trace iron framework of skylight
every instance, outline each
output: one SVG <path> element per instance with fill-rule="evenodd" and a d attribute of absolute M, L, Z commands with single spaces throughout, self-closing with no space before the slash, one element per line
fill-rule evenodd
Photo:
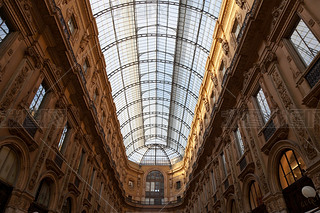
<path fill-rule="evenodd" d="M 198 98 L 199 91 L 204 75 L 206 61 L 210 50 L 215 25 L 220 9 L 222 0 L 207 0 L 201 1 L 193 0 L 149 0 L 145 1 L 127 0 L 90 0 L 92 9 L 98 28 L 100 45 L 105 58 L 107 74 L 112 88 L 112 95 L 115 103 L 128 159 L 141 165 L 171 165 L 181 160 L 187 143 L 195 108 Z"/>

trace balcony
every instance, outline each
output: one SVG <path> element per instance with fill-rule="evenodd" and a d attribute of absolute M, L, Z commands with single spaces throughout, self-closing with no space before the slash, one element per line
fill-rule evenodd
<path fill-rule="evenodd" d="M 318 54 L 318 55 L 314 61 L 311 64 L 306 71 L 306 72 L 303 77 L 299 80 L 298 84 L 300 84 L 305 80 L 310 87 L 311 89 L 305 97 L 304 96 L 303 103 L 310 107 L 316 107 L 317 104 L 320 96 L 320 82 L 319 84 L 320 78 L 320 54 Z"/>
<path fill-rule="evenodd" d="M 183 203 L 183 198 L 180 197 L 179 199 L 172 201 L 166 201 L 160 200 L 160 202 L 155 200 L 154 204 L 147 201 L 143 201 L 133 200 L 132 197 L 126 197 L 126 201 L 129 205 L 137 207 L 142 206 L 148 206 L 156 208 L 160 206 L 162 208 L 166 207 L 170 207 L 179 205 Z"/>
<path fill-rule="evenodd" d="M 261 149 L 261 151 L 268 155 L 270 150 L 275 143 L 280 140 L 286 139 L 288 135 L 288 126 L 283 116 L 279 110 L 275 110 L 272 114 L 269 120 L 268 121 L 259 132 L 259 136 L 263 135 L 263 136 L 265 140 L 265 144 Z"/>
<path fill-rule="evenodd" d="M 250 173 L 254 173 L 254 171 L 255 167 L 251 157 L 250 152 L 245 152 L 241 157 L 236 164 L 239 166 L 239 173 L 238 177 L 242 182 L 246 175 Z"/>

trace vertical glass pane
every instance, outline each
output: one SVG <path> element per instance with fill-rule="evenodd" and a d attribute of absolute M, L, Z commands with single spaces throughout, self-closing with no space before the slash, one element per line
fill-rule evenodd
<path fill-rule="evenodd" d="M 243 142 L 239 128 L 237 128 L 236 132 L 236 136 L 238 144 L 239 150 L 241 157 L 244 153 L 244 146 Z"/>
<path fill-rule="evenodd" d="M 261 88 L 260 88 L 256 96 L 257 102 L 259 106 L 260 111 L 262 115 L 264 122 L 266 122 L 270 119 L 271 115 L 271 111 L 268 104 L 265 96 L 264 93 Z"/>
<path fill-rule="evenodd" d="M 309 66 L 312 61 L 314 58 L 318 53 L 320 49 L 320 45 L 318 40 L 308 27 L 304 22 L 302 19 L 301 19 L 290 37 L 290 39 L 295 48 L 307 66 Z"/>
<path fill-rule="evenodd" d="M 65 141 L 66 135 L 68 131 L 68 125 L 67 123 L 64 127 L 63 131 L 60 138 L 58 146 L 59 151 L 61 151 L 62 148 Z"/>
<path fill-rule="evenodd" d="M 5 20 L 0 16 L 0 44 L 9 33 L 9 29 L 6 23 L 5 24 Z"/>
<path fill-rule="evenodd" d="M 30 112 L 32 116 L 35 116 L 36 113 L 39 109 L 42 102 L 46 93 L 46 90 L 43 84 L 41 83 L 33 99 L 29 108 Z"/>

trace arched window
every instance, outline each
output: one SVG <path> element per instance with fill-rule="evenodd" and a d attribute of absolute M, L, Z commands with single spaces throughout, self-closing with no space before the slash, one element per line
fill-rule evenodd
<path fill-rule="evenodd" d="M 303 172 L 306 168 L 305 164 L 301 157 L 292 150 L 288 150 L 283 153 L 283 154 L 280 160 L 279 165 L 279 177 L 282 189 L 283 189 L 294 183 L 304 175 Z"/>
<path fill-rule="evenodd" d="M 152 205 L 161 205 L 164 198 L 164 178 L 161 172 L 157 171 L 152 171 L 147 175 L 146 182 L 146 203 Z"/>
<path fill-rule="evenodd" d="M 18 168 L 18 162 L 16 153 L 11 149 L 8 147 L 4 146 L 0 148 L 0 179 L 7 183 L 7 184 L 12 185 L 14 184 L 17 176 Z"/>
<path fill-rule="evenodd" d="M 237 213 L 235 202 L 233 199 L 231 202 L 231 213 Z"/>
<path fill-rule="evenodd" d="M 18 159 L 16 154 L 13 150 L 8 147 L 4 146 L 3 146 L 1 147 L 0 148 L 0 211 L 4 209 L 5 209 L 7 202 L 10 198 L 14 183 L 16 182 L 18 171 Z"/>
<path fill-rule="evenodd" d="M 72 206 L 72 202 L 70 197 L 66 199 L 62 207 L 62 211 L 60 212 L 65 213 L 71 213 Z"/>
<path fill-rule="evenodd" d="M 47 213 L 48 211 L 49 206 L 51 197 L 51 181 L 47 179 L 43 179 L 40 184 L 36 194 L 35 201 L 31 204 L 29 209 L 28 212 L 32 212 Z"/>
<path fill-rule="evenodd" d="M 263 205 L 262 198 L 263 198 L 259 184 L 255 181 L 254 181 L 250 184 L 249 193 L 249 199 L 250 207 L 252 211 L 256 209 L 260 206 Z"/>

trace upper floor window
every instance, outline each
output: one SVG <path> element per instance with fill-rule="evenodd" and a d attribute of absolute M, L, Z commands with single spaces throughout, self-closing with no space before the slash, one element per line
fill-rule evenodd
<path fill-rule="evenodd" d="M 59 151 L 62 151 L 65 144 L 67 133 L 69 129 L 68 123 L 66 123 L 62 132 L 62 134 L 59 141 L 58 147 Z"/>
<path fill-rule="evenodd" d="M 302 19 L 301 18 L 297 25 L 294 29 L 290 37 L 290 40 L 306 66 L 309 66 L 312 61 L 318 53 L 320 49 L 320 45 L 319 41 L 312 32 Z"/>
<path fill-rule="evenodd" d="M 271 111 L 268 104 L 264 93 L 262 89 L 261 90 L 261 87 L 256 95 L 257 104 L 258 104 L 260 112 L 262 116 L 263 120 L 265 123 L 270 119 L 271 115 Z"/>
<path fill-rule="evenodd" d="M 13 150 L 6 146 L 2 146 L 1 148 L 0 146 L 0 180 L 4 180 L 6 183 L 12 186 L 15 183 L 19 169 L 18 166 L 18 159 L 16 154 Z M 1 208 L 1 204 L 0 206 Z"/>
<path fill-rule="evenodd" d="M 41 104 L 43 101 L 47 91 L 46 87 L 44 83 L 41 83 L 33 99 L 29 108 L 30 112 L 32 116 L 35 116 L 39 109 Z"/>
<path fill-rule="evenodd" d="M 97 88 L 94 93 L 94 97 L 93 98 L 95 103 L 97 101 L 99 94 Z"/>
<path fill-rule="evenodd" d="M 227 174 L 226 162 L 224 153 L 221 154 L 222 163 L 223 165 L 222 164 L 223 168 L 223 171 L 225 178 Z"/>
<path fill-rule="evenodd" d="M 72 211 L 72 202 L 70 197 L 68 197 L 64 202 L 64 204 L 63 204 L 61 213 L 71 213 Z"/>
<path fill-rule="evenodd" d="M 279 165 L 279 177 L 282 189 L 283 189 L 294 183 L 304 175 L 303 172 L 305 171 L 306 167 L 304 162 L 301 157 L 292 150 L 286 150 L 288 151 L 284 152 L 280 160 Z"/>
<path fill-rule="evenodd" d="M 83 70 L 84 74 L 86 74 L 88 70 L 89 66 L 88 58 L 87 60 L 86 58 L 83 64 Z"/>
<path fill-rule="evenodd" d="M 181 181 L 177 181 L 176 184 L 176 189 L 180 189 L 181 187 Z"/>
<path fill-rule="evenodd" d="M 153 205 L 151 204 L 161 205 L 164 198 L 164 178 L 161 172 L 157 171 L 152 171 L 147 175 L 146 180 L 146 203 Z"/>
<path fill-rule="evenodd" d="M 251 210 L 254 210 L 260 206 L 263 205 L 262 198 L 263 198 L 259 185 L 256 181 L 253 181 L 250 186 L 249 189 L 249 201 Z"/>
<path fill-rule="evenodd" d="M 93 184 L 94 179 L 96 171 L 94 167 L 91 175 L 90 186 L 94 185 Z"/>
<path fill-rule="evenodd" d="M 85 155 L 85 153 L 82 149 L 80 160 L 78 165 L 77 172 L 80 173 L 82 169 Z"/>
<path fill-rule="evenodd" d="M 245 150 L 243 142 L 239 128 L 238 127 L 235 131 L 235 135 L 237 143 L 240 156 L 242 156 L 244 154 L 244 150 Z"/>
<path fill-rule="evenodd" d="M 238 38 L 240 31 L 241 28 L 239 23 L 237 19 L 235 19 L 234 24 L 232 29 L 232 33 L 233 33 L 236 39 Z"/>
<path fill-rule="evenodd" d="M 222 61 L 220 65 L 220 68 L 219 69 L 222 75 L 222 77 L 223 77 L 226 71 L 226 68 L 223 61 Z"/>
<path fill-rule="evenodd" d="M 2 42 L 9 33 L 10 31 L 8 25 L 7 25 L 5 20 L 1 15 L 0 18 L 0 43 Z"/>
<path fill-rule="evenodd" d="M 67 23 L 68 23 L 68 27 L 71 34 L 73 34 L 74 33 L 76 29 L 76 25 L 75 20 L 73 14 L 70 19 L 69 19 Z"/>
<path fill-rule="evenodd" d="M 40 184 L 40 185 L 37 192 L 36 199 L 35 198 L 36 203 L 40 205 L 42 207 L 47 208 L 49 207 L 51 191 L 51 182 L 50 184 L 49 180 L 43 180 Z"/>
<path fill-rule="evenodd" d="M 216 192 L 216 186 L 214 174 L 214 172 L 212 169 L 211 173 L 211 177 L 212 187 L 213 193 Z"/>

